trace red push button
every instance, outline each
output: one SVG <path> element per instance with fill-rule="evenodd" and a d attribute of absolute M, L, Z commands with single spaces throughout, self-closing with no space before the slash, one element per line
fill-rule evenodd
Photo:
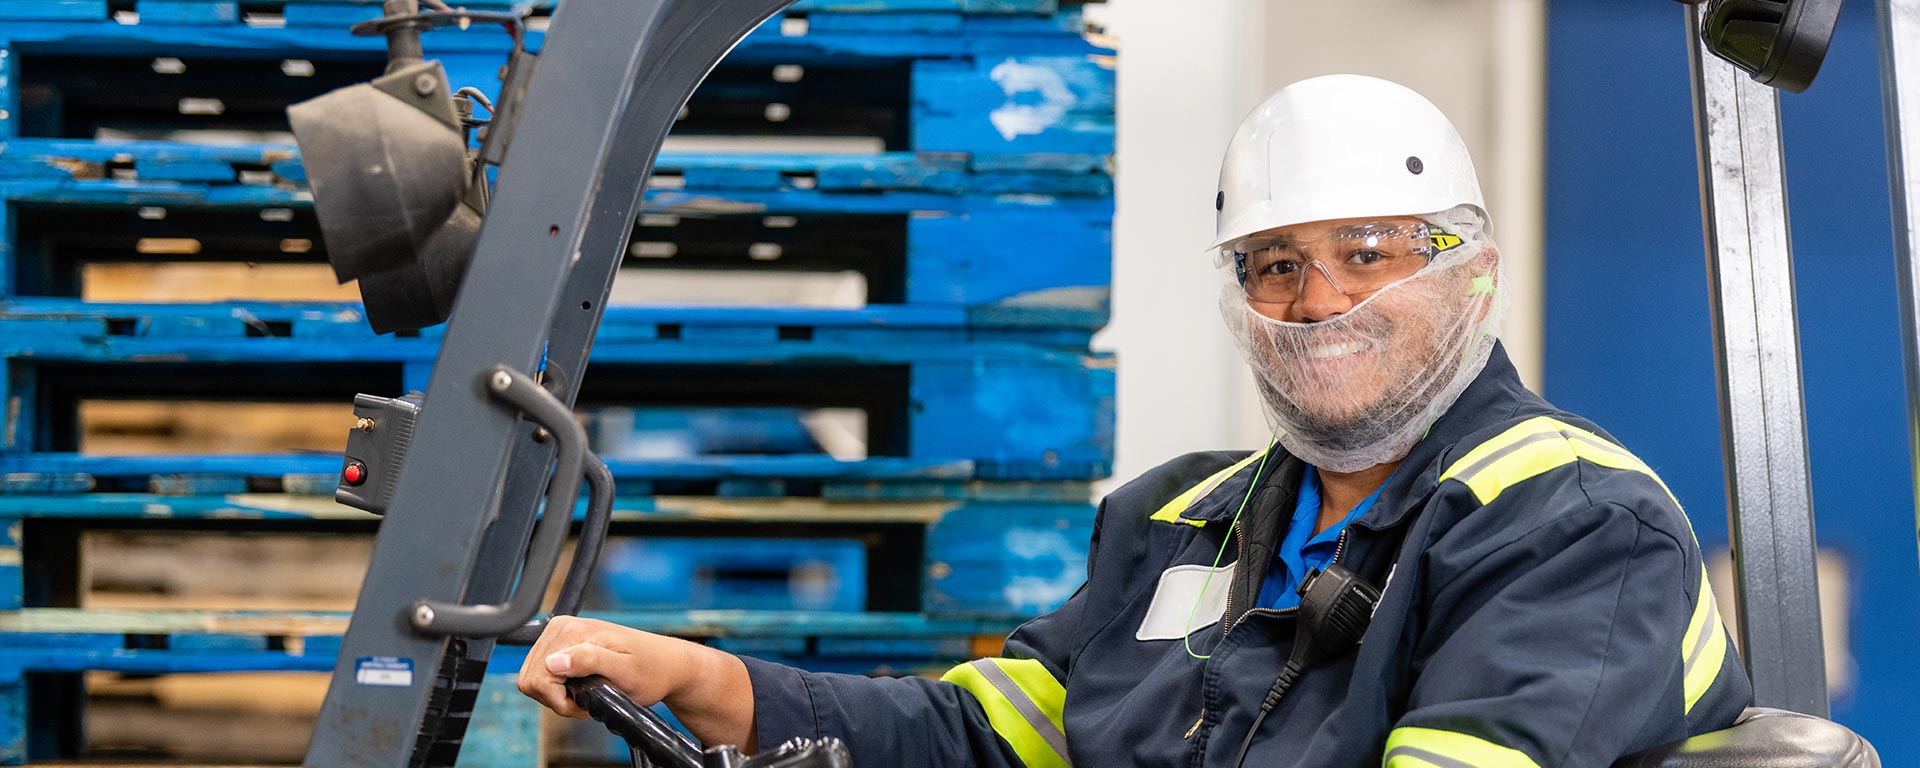
<path fill-rule="evenodd" d="M 351 462 L 343 469 L 343 478 L 347 484 L 357 486 L 364 482 L 366 478 L 366 469 L 364 465 L 358 462 Z"/>

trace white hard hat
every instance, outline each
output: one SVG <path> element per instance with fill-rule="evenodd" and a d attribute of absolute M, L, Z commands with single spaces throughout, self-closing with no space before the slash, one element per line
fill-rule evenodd
<path fill-rule="evenodd" d="M 1258 232 L 1301 223 L 1372 216 L 1425 215 L 1471 204 L 1485 217 L 1484 200 L 1467 148 L 1443 112 L 1410 88 L 1377 78 L 1342 73 L 1299 81 L 1272 94 L 1241 122 L 1225 154 L 1216 200 L 1216 248 Z"/>

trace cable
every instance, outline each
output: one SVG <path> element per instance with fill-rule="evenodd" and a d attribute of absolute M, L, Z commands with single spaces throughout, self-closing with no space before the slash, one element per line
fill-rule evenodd
<path fill-rule="evenodd" d="M 1197 654 L 1191 649 L 1190 639 L 1193 629 L 1193 622 L 1199 606 L 1224 555 L 1224 550 L 1231 539 L 1238 520 L 1259 483 L 1260 478 L 1268 459 L 1277 445 L 1277 440 L 1269 445 L 1262 455 L 1261 460 L 1249 482 L 1248 489 L 1235 513 L 1215 559 L 1206 576 L 1190 610 L 1182 637 L 1184 650 L 1192 658 L 1199 660 L 1211 659 L 1211 654 Z"/>
<path fill-rule="evenodd" d="M 491 99 L 483 92 L 476 87 L 468 86 L 460 88 L 456 91 L 455 95 L 460 96 L 466 96 L 478 103 L 485 108 L 492 114 L 495 112 L 494 105 Z"/>
<path fill-rule="evenodd" d="M 1302 674 L 1304 665 L 1299 658 L 1300 654 L 1296 653 L 1288 662 L 1265 696 L 1256 716 L 1241 744 L 1238 754 L 1232 764 L 1234 768 L 1241 768 L 1256 734 L 1267 715 L 1275 708 L 1281 699 Z"/>
<path fill-rule="evenodd" d="M 1269 689 L 1233 763 L 1233 768 L 1240 768 L 1262 723 L 1309 666 L 1350 651 L 1359 644 L 1380 599 L 1380 590 L 1352 571 L 1336 563 L 1329 563 L 1325 570 L 1309 570 L 1298 590 L 1301 600 L 1294 642 L 1288 661 Z"/>

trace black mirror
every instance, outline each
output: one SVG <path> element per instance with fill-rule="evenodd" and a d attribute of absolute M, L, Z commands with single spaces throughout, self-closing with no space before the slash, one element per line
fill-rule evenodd
<path fill-rule="evenodd" d="M 1702 39 L 1709 50 L 1748 73 L 1759 83 L 1796 93 L 1803 92 L 1818 74 L 1834 32 L 1842 0 L 1708 0 L 1705 20 L 1702 26 Z"/>

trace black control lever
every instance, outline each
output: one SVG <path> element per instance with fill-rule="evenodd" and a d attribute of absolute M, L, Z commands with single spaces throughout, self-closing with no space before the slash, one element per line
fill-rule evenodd
<path fill-rule="evenodd" d="M 696 743 L 667 724 L 665 720 L 646 708 L 638 706 L 601 675 L 568 680 L 567 689 L 574 702 L 596 720 L 627 742 L 633 753 L 633 765 L 637 768 L 843 768 L 851 768 L 851 760 L 843 743 L 836 739 L 795 739 L 777 748 L 747 758 L 734 746 L 715 746 L 702 750 Z"/>
<path fill-rule="evenodd" d="M 567 680 L 567 689 L 574 702 L 611 732 L 625 740 L 636 755 L 664 768 L 702 768 L 701 749 L 695 742 L 672 728 L 665 720 L 646 708 L 639 706 L 621 692 L 607 679 L 598 675 Z M 636 758 L 635 765 L 645 764 Z"/>

